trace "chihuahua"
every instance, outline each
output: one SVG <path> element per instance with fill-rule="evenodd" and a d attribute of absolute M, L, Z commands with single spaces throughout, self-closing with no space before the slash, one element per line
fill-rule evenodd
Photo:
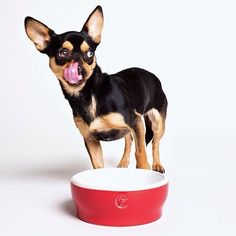
<path fill-rule="evenodd" d="M 58 79 L 62 90 L 72 109 L 74 121 L 82 136 L 87 150 L 94 168 L 104 168 L 102 149 L 99 141 L 110 141 L 125 138 L 125 144 L 124 153 L 117 167 L 123 168 L 128 167 L 132 141 L 135 140 L 135 146 L 136 168 L 151 169 L 147 159 L 146 146 L 152 140 L 152 152 L 153 160 L 152 169 L 159 172 L 164 173 L 164 169 L 160 163 L 159 152 L 159 142 L 164 133 L 167 107 L 167 99 L 162 89 L 161 83 L 155 75 L 141 68 L 130 68 L 111 75 L 102 72 L 96 61 L 95 51 L 101 40 L 101 36 L 104 22 L 103 13 L 101 6 L 97 6 L 88 18 L 80 32 L 72 31 L 61 34 L 57 34 L 51 29 L 39 21 L 31 17 L 25 17 L 25 30 L 28 37 L 34 44 L 38 51 L 48 55 L 49 59 L 49 66 Z"/>

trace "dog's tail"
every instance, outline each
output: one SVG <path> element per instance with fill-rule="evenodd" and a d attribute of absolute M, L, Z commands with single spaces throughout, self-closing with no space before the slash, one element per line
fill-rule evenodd
<path fill-rule="evenodd" d="M 154 133 L 153 133 L 151 125 L 151 122 L 148 116 L 146 115 L 145 114 L 144 119 L 146 128 L 146 132 L 145 137 L 146 145 L 148 145 L 148 144 L 153 138 Z"/>

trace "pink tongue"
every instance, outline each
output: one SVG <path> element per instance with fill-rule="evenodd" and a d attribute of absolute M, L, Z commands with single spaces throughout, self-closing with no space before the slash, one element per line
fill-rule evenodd
<path fill-rule="evenodd" d="M 70 64 L 70 66 L 66 67 L 64 70 L 64 79 L 68 81 L 69 83 L 74 84 L 82 80 L 83 79 L 81 74 L 78 74 L 78 62 L 73 62 L 75 63 Z"/>

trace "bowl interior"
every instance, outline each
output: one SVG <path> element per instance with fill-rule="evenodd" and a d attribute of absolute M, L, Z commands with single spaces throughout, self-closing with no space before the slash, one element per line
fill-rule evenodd
<path fill-rule="evenodd" d="M 85 188 L 98 190 L 117 191 L 135 191 L 155 188 L 164 185 L 168 182 L 166 177 L 162 174 L 154 171 L 141 169 L 119 168 L 104 168 L 102 169 L 89 170 L 78 173 L 71 178 L 71 183 L 77 186 Z"/>

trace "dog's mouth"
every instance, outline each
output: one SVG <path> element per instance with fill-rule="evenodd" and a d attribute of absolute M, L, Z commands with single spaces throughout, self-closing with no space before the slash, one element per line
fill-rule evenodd
<path fill-rule="evenodd" d="M 69 66 L 64 69 L 64 78 L 69 84 L 74 85 L 78 85 L 82 83 L 83 81 L 82 68 L 79 64 L 78 62 L 74 62 L 69 65 Z"/>

